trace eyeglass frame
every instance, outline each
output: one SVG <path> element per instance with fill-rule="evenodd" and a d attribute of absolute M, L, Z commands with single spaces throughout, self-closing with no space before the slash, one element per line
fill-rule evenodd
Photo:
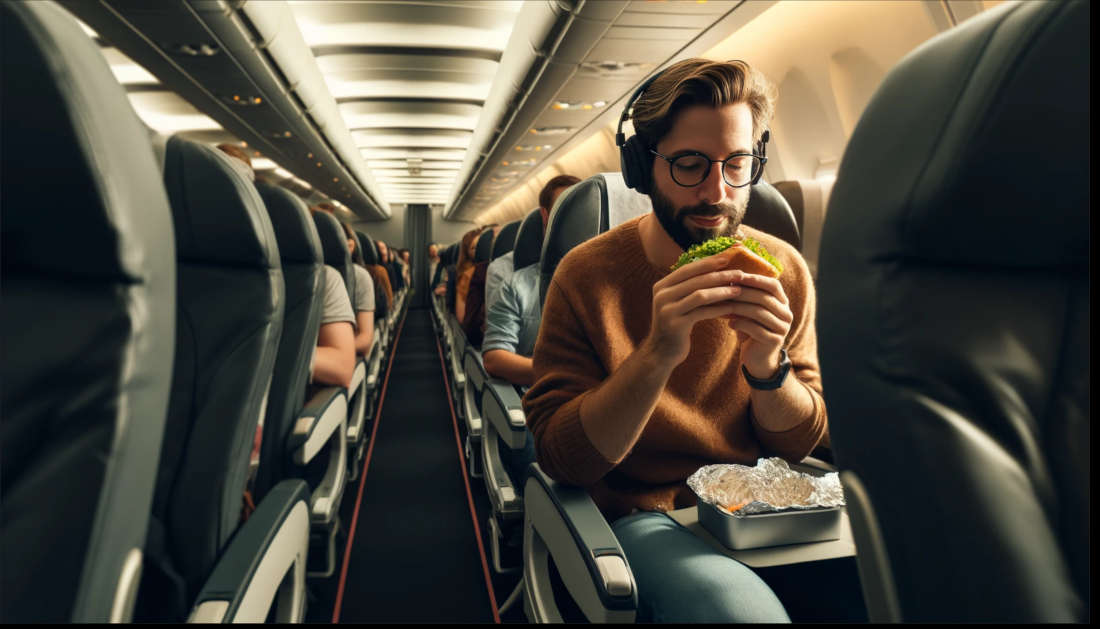
<path fill-rule="evenodd" d="M 695 187 L 705 182 L 714 163 L 722 163 L 723 167 L 721 170 L 723 183 L 733 188 L 742 188 L 746 186 L 757 184 L 762 174 L 768 157 L 751 153 L 735 153 L 722 160 L 713 160 L 703 153 L 696 151 L 686 153 L 670 158 L 651 148 L 650 152 L 668 162 L 670 171 L 670 177 L 677 185 L 687 188 Z M 707 170 L 698 183 L 687 185 L 678 182 L 672 172 L 673 161 L 688 156 L 700 157 L 708 161 Z M 747 182 L 740 185 L 730 184 L 726 179 L 724 173 L 725 162 L 736 157 L 752 157 L 760 160 L 760 170 Z"/>

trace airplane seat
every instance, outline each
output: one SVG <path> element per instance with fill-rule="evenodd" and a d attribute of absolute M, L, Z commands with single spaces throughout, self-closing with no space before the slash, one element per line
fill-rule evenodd
<path fill-rule="evenodd" d="M 283 330 L 275 365 L 261 443 L 260 462 L 254 486 L 254 497 L 261 500 L 273 486 L 285 478 L 309 478 L 306 469 L 340 431 L 341 422 L 346 421 L 348 405 L 343 387 L 321 387 L 306 400 L 311 375 L 310 368 L 321 322 L 324 284 L 322 248 L 316 226 L 304 202 L 283 188 L 260 183 L 256 187 L 266 206 L 277 240 L 282 264 L 286 296 Z M 339 490 L 339 485 L 329 478 L 329 482 L 315 482 L 310 501 L 313 520 L 323 524 L 332 514 L 319 507 L 339 501 L 332 495 Z"/>
<path fill-rule="evenodd" d="M 1090 178 L 1089 2 L 1003 3 L 924 43 L 896 65 L 868 104 L 845 151 L 830 203 L 821 244 L 818 314 L 821 366 L 835 452 L 845 490 L 871 622 L 1087 622 L 1090 617 Z"/>
<path fill-rule="evenodd" d="M 750 196 L 742 223 L 777 237 L 792 245 L 796 249 L 801 249 L 802 243 L 801 234 L 792 208 L 784 197 L 777 189 L 767 182 L 761 181 L 750 187 Z"/>
<path fill-rule="evenodd" d="M 564 584 L 587 619 L 592 622 L 634 622 L 637 605 L 636 587 L 625 556 L 609 525 L 584 489 L 565 485 L 548 478 L 536 462 L 528 466 L 524 492 L 523 588 L 525 613 L 530 622 L 561 622 L 562 618 L 551 583 L 549 561 L 553 561 Z M 609 172 L 592 176 L 566 190 L 559 198 L 547 226 L 540 259 L 540 294 L 544 301 L 553 274 L 561 260 L 573 247 L 653 209 L 648 196 L 626 187 L 620 172 Z"/>
<path fill-rule="evenodd" d="M 494 241 L 490 262 L 514 250 L 515 239 L 519 229 L 521 221 L 517 220 L 504 225 Z"/>
<path fill-rule="evenodd" d="M 276 616 L 285 622 L 302 620 L 304 612 L 304 578 L 309 522 L 308 489 L 302 480 L 285 480 L 271 489 L 245 524 L 240 524 L 242 500 L 249 468 L 249 455 L 257 425 L 265 411 L 284 314 L 284 285 L 275 233 L 257 189 L 234 168 L 231 158 L 220 151 L 175 135 L 165 141 L 164 180 L 173 211 L 178 272 L 176 353 L 168 417 L 147 548 L 153 564 L 143 574 L 135 618 L 141 621 L 219 620 L 256 623 L 268 617 L 274 603 Z"/>
<path fill-rule="evenodd" d="M 137 581 L 149 557 L 143 555 L 169 398 L 176 326 L 176 262 L 170 207 L 146 132 L 94 44 L 71 17 L 52 3 L 0 3 L 2 124 L 0 128 L 0 205 L 3 209 L 0 314 L 4 358 L 0 363 L 3 421 L 0 426 L 0 615 L 5 623 L 88 623 L 131 622 Z"/>
<path fill-rule="evenodd" d="M 456 327 L 455 334 L 460 337 L 461 353 L 456 353 L 453 366 L 456 383 L 461 372 L 464 385 L 461 392 L 462 398 L 462 415 L 466 424 L 465 454 L 469 462 L 470 475 L 476 478 L 482 478 L 481 459 L 481 439 L 482 425 L 480 409 L 480 391 L 485 381 L 485 377 L 477 377 L 471 380 L 471 373 L 476 371 L 480 375 L 485 374 L 479 349 L 482 331 L 469 329 L 455 317 L 452 318 Z M 474 261 L 476 265 L 488 265 L 493 251 L 494 234 L 491 229 L 487 229 L 479 236 L 476 246 Z M 476 285 L 472 282 L 467 298 L 467 314 L 473 309 L 484 308 L 484 269 L 475 273 L 475 280 L 479 273 L 482 281 Z M 483 318 L 480 324 L 475 321 L 473 325 L 483 325 Z"/>
<path fill-rule="evenodd" d="M 833 185 L 833 180 L 792 180 L 776 182 L 773 186 L 788 202 L 795 215 L 801 240 L 800 250 L 810 270 L 812 276 L 816 279 L 820 244 L 826 209 Z"/>
<path fill-rule="evenodd" d="M 365 411 L 367 365 L 362 357 L 356 356 L 355 367 L 350 387 L 346 390 L 338 386 L 321 387 L 321 392 L 327 400 L 336 397 L 336 391 L 344 391 L 346 403 L 344 418 L 338 430 L 329 433 L 325 446 L 328 450 L 327 456 L 315 457 L 309 475 L 318 485 L 311 511 L 314 525 L 313 545 L 316 550 L 324 549 L 324 561 L 312 561 L 310 576 L 329 577 L 335 569 L 336 549 L 336 533 L 339 526 L 338 512 L 347 478 L 348 454 L 348 441 L 350 437 L 361 438 Z M 313 212 L 312 216 L 319 238 L 325 264 L 336 269 L 344 280 L 350 301 L 354 303 L 354 272 L 345 234 L 336 218 L 325 212 Z M 323 479 L 315 478 L 323 472 Z"/>
<path fill-rule="evenodd" d="M 481 458 L 486 489 L 490 499 L 491 511 L 488 523 L 493 566 L 497 573 L 512 572 L 522 559 L 523 474 L 515 469 L 525 469 L 530 461 L 526 455 L 528 436 L 520 391 L 508 381 L 486 375 L 480 394 L 482 418 Z M 522 220 L 516 236 L 513 254 L 513 271 L 538 263 L 544 229 L 540 210 L 535 209 Z M 519 540 L 515 540 L 515 533 L 519 533 Z"/>
<path fill-rule="evenodd" d="M 474 262 L 479 263 L 491 261 L 495 236 L 492 229 L 486 229 L 480 235 L 477 242 Z"/>
<path fill-rule="evenodd" d="M 366 407 L 366 414 L 369 419 L 373 414 L 373 406 L 378 390 L 378 380 L 385 350 L 388 345 L 387 339 L 388 329 L 386 318 L 387 310 L 383 307 L 384 291 L 381 287 L 375 286 L 376 305 L 375 328 L 375 335 L 368 361 L 367 386 L 369 394 Z M 366 266 L 377 264 L 378 256 L 377 250 L 373 242 L 368 235 L 362 232 L 355 231 L 362 256 L 362 263 Z M 348 480 L 356 480 L 354 475 Z"/>

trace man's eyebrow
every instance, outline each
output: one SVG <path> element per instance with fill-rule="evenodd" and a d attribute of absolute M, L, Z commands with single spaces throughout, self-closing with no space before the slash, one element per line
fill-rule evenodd
<path fill-rule="evenodd" d="M 696 154 L 706 156 L 706 153 L 700 150 L 694 149 L 687 148 L 675 151 L 669 154 L 669 157 L 678 157 L 684 155 Z M 728 157 L 737 154 L 754 154 L 752 149 L 740 148 L 732 151 L 724 157 Z"/>

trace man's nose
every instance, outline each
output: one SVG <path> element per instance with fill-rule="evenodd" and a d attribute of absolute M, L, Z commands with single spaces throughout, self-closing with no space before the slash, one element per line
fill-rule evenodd
<path fill-rule="evenodd" d="M 729 197 L 731 190 L 722 177 L 722 163 L 714 163 L 703 182 L 699 184 L 697 188 L 699 196 L 699 200 L 710 205 L 716 205 L 724 201 Z"/>

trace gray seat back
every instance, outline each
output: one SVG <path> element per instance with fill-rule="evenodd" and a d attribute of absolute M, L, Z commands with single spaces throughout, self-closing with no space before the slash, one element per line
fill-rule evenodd
<path fill-rule="evenodd" d="M 149 553 L 158 563 L 145 570 L 136 619 L 178 621 L 187 615 L 192 601 L 239 524 L 243 492 L 247 479 L 251 444 L 266 401 L 283 322 L 284 286 L 275 234 L 262 201 L 253 184 L 235 169 L 230 158 L 219 150 L 175 136 L 166 141 L 164 182 L 172 207 L 176 239 L 177 270 L 177 320 L 176 349 L 170 405 L 150 527 Z"/>
<path fill-rule="evenodd" d="M 504 225 L 494 241 L 492 252 L 491 259 L 494 260 L 513 251 L 521 221 L 517 220 Z"/>
<path fill-rule="evenodd" d="M 864 485 L 866 499 L 857 506 L 877 517 L 884 576 L 892 578 L 900 620 L 914 622 L 1080 622 L 1090 618 L 1090 365 L 1089 2 L 1005 3 L 919 46 L 890 72 L 864 112 L 842 159 L 825 222 L 818 279 L 820 358 L 837 464 Z M 875 545 L 860 546 L 861 560 Z"/>
<path fill-rule="evenodd" d="M 474 263 L 489 262 L 492 254 L 494 237 L 493 229 L 488 229 L 481 233 L 477 242 L 474 260 Z"/>
<path fill-rule="evenodd" d="M 795 215 L 786 199 L 769 183 L 762 181 L 750 187 L 750 196 L 746 209 L 746 213 L 742 223 L 782 239 L 801 251 L 802 241 L 797 221 Z"/>
<path fill-rule="evenodd" d="M 544 229 L 540 211 L 537 207 L 524 218 L 516 237 L 513 260 L 513 269 L 517 270 L 539 262 L 543 243 Z"/>
<path fill-rule="evenodd" d="M 350 254 L 346 240 L 346 234 L 336 218 L 326 212 L 317 211 L 312 213 L 313 218 L 321 244 L 323 254 L 324 264 L 331 266 L 339 272 L 344 281 L 349 297 L 354 305 L 355 285 L 355 277 Z"/>
<path fill-rule="evenodd" d="M 51 3 L 4 3 L 0 3 L 2 125 L 0 129 L 0 204 L 2 208 L 0 302 L 2 332 L 0 454 L 0 618 L 6 623 L 128 622 L 132 608 L 117 594 L 120 582 L 136 579 L 140 570 L 170 390 L 175 331 L 176 269 L 170 209 L 148 136 L 96 46 L 69 15 Z"/>
<path fill-rule="evenodd" d="M 302 200 L 284 188 L 261 183 L 256 186 L 266 207 L 277 241 L 285 288 L 284 320 L 271 382 L 261 444 L 260 463 L 254 485 L 253 499 L 258 503 L 279 481 L 296 475 L 288 453 L 288 438 L 305 403 L 305 394 L 310 378 L 310 363 L 317 341 L 323 306 L 323 262 L 320 241 L 308 208 Z"/>
<path fill-rule="evenodd" d="M 362 264 L 369 265 L 377 265 L 379 257 L 377 250 L 372 239 L 366 233 L 356 231 L 362 255 Z"/>

